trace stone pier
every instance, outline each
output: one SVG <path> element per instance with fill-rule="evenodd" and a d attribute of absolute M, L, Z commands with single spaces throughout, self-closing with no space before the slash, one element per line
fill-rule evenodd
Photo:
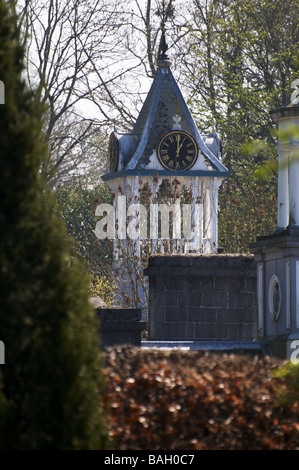
<path fill-rule="evenodd" d="M 227 254 L 215 254 L 205 255 L 193 254 L 163 255 L 150 256 L 148 266 L 144 272 L 149 278 L 149 296 L 150 300 L 149 321 L 149 341 L 185 341 L 190 342 L 203 341 L 207 346 L 207 341 L 218 342 L 253 343 L 257 335 L 257 290 L 256 283 L 257 273 L 255 260 L 253 255 Z"/>

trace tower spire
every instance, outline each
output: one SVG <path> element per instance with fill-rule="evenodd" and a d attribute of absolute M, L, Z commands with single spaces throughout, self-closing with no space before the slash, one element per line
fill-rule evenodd
<path fill-rule="evenodd" d="M 165 0 L 162 0 L 162 6 L 158 9 L 157 14 L 161 19 L 161 38 L 159 47 L 158 58 L 157 62 L 159 66 L 170 66 L 170 61 L 167 55 L 168 45 L 166 41 L 166 22 L 173 14 L 174 10 L 172 6 L 172 0 L 170 0 L 166 8 L 165 4 Z"/>

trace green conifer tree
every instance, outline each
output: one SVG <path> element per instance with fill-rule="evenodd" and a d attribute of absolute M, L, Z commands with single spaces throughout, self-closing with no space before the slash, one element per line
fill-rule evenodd
<path fill-rule="evenodd" d="M 40 177 L 40 164 L 43 153 L 47 151 L 42 132 L 42 112 L 37 98 L 30 93 L 22 80 L 23 58 L 18 21 L 13 0 L 0 0 L 0 78 L 5 86 L 5 104 L 0 105 L 0 337 L 5 346 L 5 365 L 0 366 L 0 449 L 102 449 L 106 438 L 104 422 L 99 405 L 99 394 L 102 386 L 101 361 L 99 350 L 97 325 L 94 312 L 88 301 L 88 280 L 70 245 L 63 225 L 56 216 L 52 199 Z"/>

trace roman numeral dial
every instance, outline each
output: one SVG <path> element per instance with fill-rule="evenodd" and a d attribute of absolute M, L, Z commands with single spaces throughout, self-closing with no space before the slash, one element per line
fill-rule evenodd
<path fill-rule="evenodd" d="M 194 165 L 197 159 L 198 150 L 196 142 L 190 135 L 183 131 L 171 131 L 163 136 L 158 145 L 158 158 L 163 167 L 170 170 L 188 170 Z"/>

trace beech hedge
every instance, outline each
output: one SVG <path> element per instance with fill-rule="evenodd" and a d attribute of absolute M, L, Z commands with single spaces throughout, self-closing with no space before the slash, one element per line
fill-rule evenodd
<path fill-rule="evenodd" d="M 106 407 L 111 449 L 118 450 L 264 450 L 274 449 L 290 450 L 299 448 L 299 401 L 295 396 L 291 402 L 281 401 L 287 385 L 286 377 L 277 373 L 287 362 L 270 357 L 192 351 L 147 349 L 128 346 L 122 346 L 106 349 L 104 373 L 106 385 L 101 400 L 101 407 Z"/>

